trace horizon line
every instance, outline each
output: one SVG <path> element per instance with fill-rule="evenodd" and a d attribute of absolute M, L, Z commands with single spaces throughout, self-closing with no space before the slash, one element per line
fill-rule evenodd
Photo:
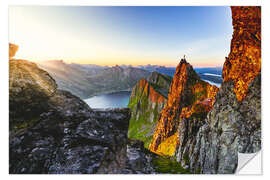
<path fill-rule="evenodd" d="M 104 66 L 113 67 L 117 65 L 120 66 L 132 66 L 134 67 L 152 65 L 150 66 L 172 67 L 170 68 L 174 67 L 176 68 L 178 64 L 174 65 L 169 65 L 153 64 L 140 64 L 136 65 L 130 64 L 122 64 L 116 63 L 112 65 L 113 64 L 104 65 L 106 64 L 101 65 L 103 64 L 87 63 L 70 62 L 66 61 L 68 60 L 60 59 L 50 59 L 52 60 L 47 60 L 31 61 L 33 62 L 38 63 L 54 61 L 59 61 L 59 62 L 61 61 L 65 63 L 66 64 L 71 64 L 88 65 L 92 65 L 101 66 L 106 67 Z M 186 61 L 189 63 L 195 68 L 219 68 L 224 66 L 222 65 L 193 65 L 189 62 L 191 61 Z M 23 59 L 21 58 L 14 58 L 17 59 Z M 26 58 L 25 60 L 27 60 Z M 28 60 L 30 61 L 32 60 Z"/>

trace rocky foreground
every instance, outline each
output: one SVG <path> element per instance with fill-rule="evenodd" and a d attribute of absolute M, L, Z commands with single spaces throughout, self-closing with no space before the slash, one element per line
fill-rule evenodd
<path fill-rule="evenodd" d="M 150 151 L 147 156 L 139 142 L 128 141 L 127 135 L 130 117 L 130 113 L 128 109 L 103 110 L 93 110 L 83 101 L 69 92 L 56 89 L 57 85 L 52 77 L 45 71 L 39 68 L 34 63 L 24 60 L 10 60 L 9 89 L 10 94 L 9 103 L 10 109 L 9 116 L 10 114 L 9 157 L 9 171 L 13 174 L 29 173 L 33 174 L 46 173 L 59 174 L 66 173 L 70 174 L 79 173 L 154 173 Z"/>

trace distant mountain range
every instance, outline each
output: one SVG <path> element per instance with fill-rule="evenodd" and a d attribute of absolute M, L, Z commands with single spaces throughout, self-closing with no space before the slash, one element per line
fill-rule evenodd
<path fill-rule="evenodd" d="M 112 67 L 92 65 L 68 64 L 61 60 L 55 60 L 51 61 L 45 61 L 38 64 L 39 67 L 47 71 L 56 81 L 58 85 L 59 89 L 67 90 L 71 92 L 75 95 L 81 97 L 79 98 L 85 99 L 95 95 L 120 91 L 125 90 L 131 90 L 134 85 L 141 79 L 149 76 L 150 72 L 142 69 L 131 67 L 123 68 L 117 65 Z"/>
<path fill-rule="evenodd" d="M 108 66 L 102 66 L 90 64 L 82 64 L 70 63 L 72 64 L 67 64 L 70 66 L 74 68 L 77 68 L 78 70 L 86 72 L 88 74 L 92 74 L 90 75 L 96 74 L 102 70 L 109 68 Z"/>
<path fill-rule="evenodd" d="M 78 64 L 72 63 L 70 64 L 66 63 L 62 60 L 52 60 L 48 61 L 39 62 L 38 66 L 47 71 L 56 81 L 60 89 L 71 91 L 75 95 L 79 96 L 80 98 L 85 99 L 95 95 L 120 91 L 127 90 L 131 90 L 136 83 L 142 78 L 147 78 L 150 74 L 150 73 L 155 71 L 173 77 L 175 73 L 176 67 L 168 67 L 156 65 L 141 65 L 137 66 L 125 65 L 117 65 L 112 67 L 106 66 L 102 66 L 91 64 Z M 195 68 L 196 73 L 197 72 L 201 79 L 213 84 L 219 86 L 222 81 L 221 74 L 222 70 L 221 66 L 216 68 Z"/>

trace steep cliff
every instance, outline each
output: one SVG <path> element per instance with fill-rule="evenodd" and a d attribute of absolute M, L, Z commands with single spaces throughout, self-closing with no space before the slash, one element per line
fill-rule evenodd
<path fill-rule="evenodd" d="M 261 69 L 261 9 L 258 7 L 232 7 L 233 31 L 233 37 L 231 41 L 231 48 L 230 53 L 224 64 L 223 69 L 223 77 L 225 82 L 232 80 L 234 83 L 234 91 L 236 95 L 238 102 L 244 99 L 247 93 L 250 82 L 260 73 Z"/>
<path fill-rule="evenodd" d="M 166 105 L 161 112 L 155 131 L 153 138 L 149 147 L 152 152 L 163 155 L 174 155 L 175 151 L 177 147 L 185 142 L 187 138 L 192 138 L 189 136 L 194 136 L 202 124 L 207 113 L 212 107 L 215 99 L 215 95 L 218 90 L 218 88 L 209 84 L 209 83 L 202 81 L 193 69 L 191 65 L 187 63 L 185 59 L 182 59 L 177 67 L 173 80 L 171 84 L 169 93 L 168 97 L 168 101 Z M 191 122 L 191 120 L 186 119 L 192 119 L 192 128 L 190 127 L 191 131 L 187 132 L 186 129 L 190 126 L 185 127 L 184 122 Z M 184 137 L 180 134 L 184 134 L 185 133 Z"/>
<path fill-rule="evenodd" d="M 143 141 L 146 148 L 148 148 L 149 144 L 152 139 L 155 128 L 159 115 L 164 106 L 167 102 L 168 91 L 170 86 L 171 81 L 171 77 L 156 72 L 152 72 L 150 76 L 146 79 L 141 79 L 134 87 L 131 94 L 128 106 L 131 110 L 131 117 L 129 127 L 128 137 L 131 139 L 138 139 Z"/>
<path fill-rule="evenodd" d="M 212 111 L 208 114 L 205 125 L 201 127 L 197 135 L 195 148 L 189 160 L 190 164 L 188 166 L 192 169 L 201 173 L 234 173 L 237 167 L 238 159 L 238 152 L 245 153 L 253 153 L 259 151 L 261 147 L 261 82 L 260 73 L 250 84 L 245 98 L 240 102 L 238 101 L 234 91 L 234 83 L 231 81 L 223 83 L 222 87 L 216 97 L 216 101 Z"/>
<path fill-rule="evenodd" d="M 199 167 L 201 173 L 234 173 L 237 167 L 237 153 L 254 153 L 261 149 L 261 77 L 260 73 L 261 63 L 261 11 L 260 7 L 231 7 L 234 31 L 231 43 L 231 51 L 224 64 L 223 71 L 223 75 L 224 81 L 216 97 L 216 101 L 212 111 L 207 115 L 206 124 L 200 130 L 197 136 L 197 147 L 199 152 L 198 161 L 201 167 Z"/>
<path fill-rule="evenodd" d="M 254 153 L 261 149 L 261 77 L 260 73 L 261 61 L 261 42 L 260 40 L 261 36 L 260 31 L 261 27 L 260 14 L 260 7 L 231 7 L 234 31 L 231 43 L 231 51 L 224 64 L 223 71 L 224 82 L 222 84 L 220 89 L 215 98 L 216 100 L 212 110 L 208 113 L 205 124 L 199 130 L 195 139 L 189 142 L 189 148 L 183 148 L 179 147 L 176 153 L 177 160 L 195 172 L 202 173 L 234 173 L 237 167 L 238 158 L 238 152 L 245 153 Z"/>

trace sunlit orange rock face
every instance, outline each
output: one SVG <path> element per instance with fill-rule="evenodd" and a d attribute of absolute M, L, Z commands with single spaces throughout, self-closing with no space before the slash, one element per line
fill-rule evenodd
<path fill-rule="evenodd" d="M 10 43 L 9 44 L 9 58 L 11 58 L 15 56 L 16 52 L 17 52 L 19 47 L 17 45 Z"/>
<path fill-rule="evenodd" d="M 238 101 L 242 101 L 245 96 L 246 96 L 249 84 L 257 76 L 261 69 L 261 7 L 252 7 L 231 7 L 232 12 L 233 26 L 234 31 L 233 36 L 231 43 L 231 50 L 229 55 L 224 64 L 223 69 L 223 74 L 224 82 L 229 80 L 233 80 L 234 84 L 234 91 L 236 95 Z"/>
<path fill-rule="evenodd" d="M 213 106 L 215 100 L 215 96 L 218 90 L 217 86 L 213 86 L 206 82 L 202 81 L 193 69 L 191 65 L 187 63 L 185 59 L 182 59 L 177 67 L 170 89 L 168 97 L 168 101 L 166 105 L 161 112 L 159 120 L 157 125 L 155 131 L 152 141 L 149 146 L 149 149 L 153 152 L 163 155 L 168 155 L 172 156 L 174 153 L 176 148 L 179 143 L 178 133 L 178 128 L 179 124 L 183 118 L 187 118 L 191 116 L 195 113 L 198 114 L 202 113 L 206 114 Z"/>
<path fill-rule="evenodd" d="M 168 100 L 165 98 L 159 93 L 155 90 L 153 88 L 147 80 L 143 79 L 142 78 L 139 82 L 140 88 L 143 89 L 144 93 L 144 95 L 148 96 L 150 101 L 153 103 L 162 103 Z"/>

